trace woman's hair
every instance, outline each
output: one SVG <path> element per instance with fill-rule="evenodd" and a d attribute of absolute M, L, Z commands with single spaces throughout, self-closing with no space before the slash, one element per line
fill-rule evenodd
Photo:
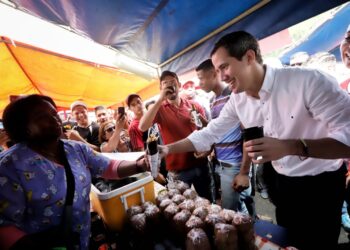
<path fill-rule="evenodd" d="M 113 124 L 113 122 L 109 121 L 105 121 L 107 122 L 102 123 L 99 128 L 99 134 L 98 138 L 100 143 L 106 142 L 107 140 L 105 134 L 106 136 L 105 127 L 109 124 Z"/>
<path fill-rule="evenodd" d="M 56 108 L 56 104 L 54 102 L 50 97 L 42 95 L 32 94 L 34 95 L 25 96 L 18 99 L 14 101 L 7 105 L 4 111 L 3 116 L 3 124 L 6 131 L 11 140 L 15 143 L 26 141 L 28 137 L 27 127 L 29 122 L 29 119 L 32 113 L 35 108 L 44 104 L 44 102 L 48 102 Z"/>

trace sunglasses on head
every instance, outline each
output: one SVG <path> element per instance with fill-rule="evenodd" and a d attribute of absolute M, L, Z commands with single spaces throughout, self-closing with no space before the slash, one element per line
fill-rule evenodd
<path fill-rule="evenodd" d="M 105 130 L 105 132 L 109 132 L 109 133 L 114 131 L 115 129 L 114 125 L 113 127 L 111 127 Z"/>

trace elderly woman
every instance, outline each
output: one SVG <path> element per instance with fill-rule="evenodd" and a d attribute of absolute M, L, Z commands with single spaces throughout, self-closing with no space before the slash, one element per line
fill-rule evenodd
<path fill-rule="evenodd" d="M 101 125 L 99 129 L 99 141 L 101 144 L 100 148 L 101 152 L 129 152 L 131 151 L 130 140 L 129 136 L 126 130 L 123 129 L 125 125 L 127 122 L 125 116 L 126 115 L 124 115 L 117 120 L 117 125 L 115 125 L 112 121 L 108 121 L 102 124 Z"/>
<path fill-rule="evenodd" d="M 79 142 L 60 139 L 62 132 L 62 124 L 57 112 L 55 104 L 49 96 L 31 95 L 15 101 L 8 105 L 3 114 L 4 127 L 10 138 L 16 144 L 0 154 L 0 244 L 3 249 L 44 249 L 63 245 L 69 249 L 73 248 L 88 249 L 90 226 L 90 202 L 89 198 L 91 177 L 101 177 L 109 179 L 117 179 L 132 175 L 147 170 L 147 165 L 144 157 L 134 161 L 118 161 L 109 159 L 95 152 L 86 145 Z"/>

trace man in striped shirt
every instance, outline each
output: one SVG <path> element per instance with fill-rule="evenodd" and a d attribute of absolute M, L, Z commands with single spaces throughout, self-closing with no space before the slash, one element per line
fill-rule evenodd
<path fill-rule="evenodd" d="M 233 187 L 234 179 L 237 175 L 245 183 L 244 186 L 249 187 L 249 175 L 245 174 L 241 176 L 240 169 L 242 158 L 241 124 L 237 123 L 221 138 L 220 142 L 214 144 L 215 158 L 215 171 L 220 177 L 220 182 L 222 205 L 223 208 L 236 210 L 248 213 L 247 207 L 244 202 L 251 193 L 251 187 L 241 192 L 237 192 Z M 201 89 L 207 92 L 214 92 L 215 96 L 210 105 L 212 120 L 218 117 L 222 109 L 230 97 L 231 91 L 230 86 L 221 82 L 210 59 L 208 59 L 200 64 L 196 69 L 197 75 L 199 79 Z"/>

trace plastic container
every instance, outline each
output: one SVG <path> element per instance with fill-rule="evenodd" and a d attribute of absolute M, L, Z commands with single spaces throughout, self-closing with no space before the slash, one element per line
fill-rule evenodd
<path fill-rule="evenodd" d="M 93 211 L 97 212 L 101 217 L 109 229 L 116 231 L 120 231 L 123 227 L 126 216 L 126 212 L 128 208 L 134 205 L 139 205 L 146 201 L 155 202 L 155 195 L 153 178 L 149 172 L 138 174 L 132 177 L 138 177 L 136 181 L 121 187 L 110 192 L 105 193 L 101 193 L 93 184 L 91 187 L 91 191 L 90 195 L 91 203 Z"/>

